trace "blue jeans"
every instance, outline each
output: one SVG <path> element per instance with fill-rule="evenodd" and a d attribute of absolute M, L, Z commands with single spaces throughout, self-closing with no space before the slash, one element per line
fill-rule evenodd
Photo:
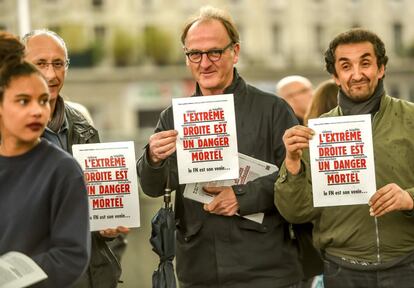
<path fill-rule="evenodd" d="M 324 259 L 324 287 L 327 288 L 395 288 L 410 288 L 414 287 L 414 262 L 398 266 L 383 270 L 371 271 L 362 271 L 345 268 L 331 261 Z"/>

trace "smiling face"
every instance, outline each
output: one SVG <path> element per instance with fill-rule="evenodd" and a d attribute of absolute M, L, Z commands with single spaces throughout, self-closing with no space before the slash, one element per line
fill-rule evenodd
<path fill-rule="evenodd" d="M 373 45 L 369 42 L 362 42 L 360 43 L 355 43 L 338 45 L 335 51 L 335 67 L 336 73 L 333 77 L 336 83 L 349 98 L 355 102 L 360 102 L 365 101 L 372 96 L 378 84 L 378 82 L 384 75 L 385 70 L 384 65 L 378 66 Z"/>
<path fill-rule="evenodd" d="M 48 122 L 50 116 L 49 93 L 46 81 L 38 74 L 34 73 L 30 75 L 17 76 L 12 78 L 8 86 L 4 92 L 2 101 L 0 103 L 0 128 L 2 139 L 2 143 L 13 143 L 13 146 L 31 148 L 38 140 L 42 134 Z"/>
<path fill-rule="evenodd" d="M 59 41 L 50 35 L 42 34 L 31 36 L 26 45 L 26 61 L 30 62 L 37 66 L 40 71 L 46 79 L 49 88 L 51 99 L 52 113 L 54 110 L 54 105 L 59 94 L 63 86 L 66 74 L 66 66 L 61 69 L 56 69 L 51 65 L 39 65 L 42 63 L 66 63 L 67 60 L 65 50 Z"/>
<path fill-rule="evenodd" d="M 186 63 L 195 79 L 199 85 L 203 95 L 213 95 L 222 94 L 225 88 L 229 86 L 233 79 L 233 67 L 238 62 L 238 58 L 240 47 L 238 42 L 228 49 L 224 50 L 219 60 L 214 62 L 209 59 L 206 54 L 202 54 L 202 60 L 198 63 L 193 63 L 186 57 Z M 224 49 L 231 41 L 226 29 L 220 21 L 216 20 L 207 20 L 209 21 L 195 22 L 188 31 L 185 41 L 185 47 L 186 51 L 201 51 L 203 52 L 214 49 Z"/>

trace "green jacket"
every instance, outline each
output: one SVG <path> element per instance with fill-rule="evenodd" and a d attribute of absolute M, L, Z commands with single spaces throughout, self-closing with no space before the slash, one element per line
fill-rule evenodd
<path fill-rule="evenodd" d="M 319 247 L 328 254 L 349 259 L 375 263 L 383 263 L 399 259 L 414 251 L 414 213 L 410 211 L 395 211 L 377 218 L 369 216 L 369 205 L 357 205 L 313 208 L 313 203 L 311 177 L 309 162 L 309 153 L 307 149 L 303 154 L 301 174 L 293 175 L 287 172 L 283 163 L 275 187 L 275 204 L 283 216 L 292 223 L 300 223 L 313 220 L 315 224 L 314 229 L 314 240 Z M 397 99 L 384 95 L 381 101 L 379 110 L 374 116 L 372 126 L 377 190 L 389 183 L 395 183 L 408 192 L 414 199 L 414 104 L 406 101 Z M 337 107 L 323 116 L 342 116 L 341 108 Z"/>

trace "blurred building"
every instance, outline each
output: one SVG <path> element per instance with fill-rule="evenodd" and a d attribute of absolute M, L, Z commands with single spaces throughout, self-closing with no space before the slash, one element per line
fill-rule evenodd
<path fill-rule="evenodd" d="M 203 5 L 209 4 L 229 10 L 236 22 L 241 33 L 241 56 L 238 66 L 244 78 L 265 90 L 273 92 L 279 79 L 287 75 L 298 74 L 308 77 L 315 85 L 331 76 L 324 70 L 323 53 L 329 42 L 336 34 L 352 27 L 363 27 L 373 30 L 384 40 L 390 60 L 387 68 L 386 89 L 393 96 L 414 101 L 414 24 L 414 1 L 409 0 L 187 0 L 0 0 L 0 30 L 7 30 L 15 34 L 19 33 L 17 6 L 20 1 L 29 1 L 31 29 L 48 28 L 61 34 L 68 44 L 71 63 L 63 93 L 68 99 L 81 103 L 89 109 L 103 141 L 135 140 L 136 154 L 141 155 L 140 150 L 154 129 L 160 112 L 171 103 L 171 97 L 189 96 L 193 92 L 194 84 L 186 68 L 180 40 L 181 29 L 186 19 Z M 142 196 L 141 203 L 141 228 L 133 231 L 129 237 L 130 244 L 124 260 L 124 287 L 150 287 L 151 274 L 158 261 L 148 243 L 150 218 L 162 204 Z"/>
<path fill-rule="evenodd" d="M 388 92 L 394 96 L 414 101 L 414 65 L 414 26 L 412 22 L 414 15 L 414 3 L 409 0 L 288 0 L 175 0 L 30 0 L 31 28 L 49 28 L 61 34 L 68 44 L 71 61 L 68 83 L 65 87 L 65 94 L 72 100 L 81 102 L 91 110 L 97 124 L 108 138 L 139 138 L 150 133 L 161 110 L 169 105 L 171 97 L 189 96 L 193 85 L 185 68 L 180 35 L 184 21 L 202 5 L 209 4 L 230 10 L 241 32 L 242 46 L 239 68 L 247 79 L 266 90 L 273 91 L 274 83 L 287 74 L 301 74 L 310 78 L 315 84 L 329 77 L 323 67 L 323 52 L 330 40 L 338 33 L 352 27 L 363 27 L 371 29 L 380 35 L 385 42 L 390 59 L 386 83 Z M 0 0 L 0 29 L 18 33 L 17 0 Z"/>

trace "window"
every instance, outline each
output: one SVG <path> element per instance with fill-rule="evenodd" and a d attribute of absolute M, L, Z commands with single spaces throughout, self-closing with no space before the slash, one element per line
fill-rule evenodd
<path fill-rule="evenodd" d="M 272 40 L 273 38 L 272 45 L 272 50 L 274 54 L 280 54 L 282 49 L 281 46 L 282 37 L 281 36 L 281 28 L 278 24 L 274 24 L 272 28 Z"/>
<path fill-rule="evenodd" d="M 159 110 L 143 110 L 137 111 L 137 119 L 138 121 L 137 126 L 140 128 L 152 128 L 156 127 L 160 114 L 161 113 L 163 109 Z"/>
<path fill-rule="evenodd" d="M 393 34 L 394 46 L 394 50 L 399 56 L 403 51 L 403 40 L 402 42 L 403 27 L 401 23 L 394 23 L 393 26 Z"/>
<path fill-rule="evenodd" d="M 94 29 L 95 39 L 98 41 L 104 41 L 106 34 L 106 27 L 99 25 L 97 26 L 95 26 Z"/>
<path fill-rule="evenodd" d="M 323 51 L 324 49 L 323 40 L 323 36 L 324 30 L 321 24 L 317 24 L 314 29 L 315 41 L 315 48 L 318 53 Z"/>
<path fill-rule="evenodd" d="M 414 102 L 414 86 L 413 84 L 410 88 L 409 95 L 409 101 Z"/>
<path fill-rule="evenodd" d="M 103 4 L 103 0 L 92 0 L 92 4 L 94 8 L 100 8 L 102 7 L 104 3 Z"/>
<path fill-rule="evenodd" d="M 400 91 L 399 87 L 395 84 L 391 86 L 390 89 L 390 94 L 391 96 L 396 98 L 400 98 L 401 94 L 400 96 Z"/>

